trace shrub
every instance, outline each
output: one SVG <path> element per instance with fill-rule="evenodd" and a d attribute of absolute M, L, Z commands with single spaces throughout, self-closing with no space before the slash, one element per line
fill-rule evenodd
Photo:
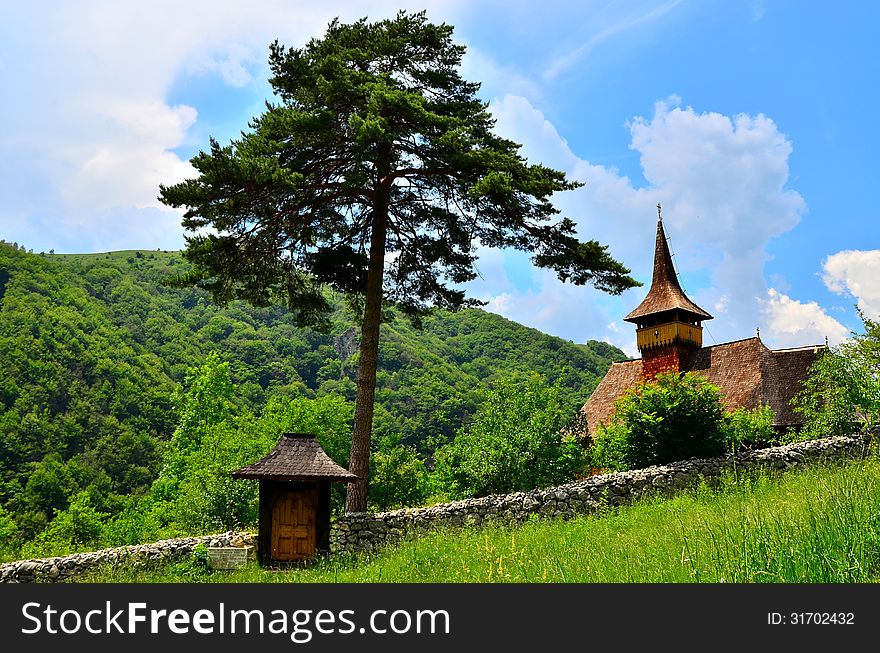
<path fill-rule="evenodd" d="M 758 448 L 777 443 L 778 438 L 773 425 L 774 415 L 771 406 L 762 406 L 752 410 L 739 408 L 725 416 L 722 427 L 728 450 L 735 451 Z"/>
<path fill-rule="evenodd" d="M 90 547 L 96 545 L 102 540 L 103 521 L 108 515 L 95 509 L 94 498 L 85 490 L 77 493 L 66 510 L 59 511 L 43 532 L 38 537 L 23 548 L 27 555 L 45 555 L 44 551 L 51 551 L 55 554 L 61 554 Z"/>
<path fill-rule="evenodd" d="M 200 543 L 195 545 L 189 558 L 170 566 L 169 571 L 171 575 L 190 581 L 195 580 L 210 575 L 212 571 L 209 566 L 208 549 L 206 543 Z"/>
<path fill-rule="evenodd" d="M 600 425 L 593 439 L 593 443 L 590 452 L 591 461 L 593 466 L 614 471 L 623 471 L 629 468 L 627 461 L 627 431 L 622 424 L 612 422 L 607 425 Z"/>
<path fill-rule="evenodd" d="M 378 449 L 371 454 L 370 461 L 369 492 L 370 503 L 380 510 L 392 508 L 419 505 L 427 496 L 427 470 L 416 450 L 401 443 L 399 436 L 388 436 L 379 440 Z"/>
<path fill-rule="evenodd" d="M 585 459 L 584 452 L 575 438 L 561 433 L 571 420 L 570 411 L 564 407 L 560 394 L 560 384 L 549 385 L 542 376 L 534 374 L 524 378 L 511 377 L 498 380 L 493 388 L 485 392 L 483 402 L 468 426 L 459 430 L 453 442 L 438 449 L 435 455 L 436 461 L 435 477 L 438 485 L 452 497 L 484 496 L 490 494 L 528 490 L 571 480 L 583 467 Z"/>
<path fill-rule="evenodd" d="M 1 562 L 6 556 L 14 551 L 13 541 L 18 529 L 16 524 L 11 514 L 0 504 L 0 560 Z"/>
<path fill-rule="evenodd" d="M 709 457 L 721 454 L 725 451 L 724 408 L 720 390 L 700 375 L 692 373 L 667 373 L 658 375 L 654 381 L 642 382 L 615 402 L 615 409 L 611 423 L 598 434 L 593 446 L 593 464 L 616 469 L 628 469 L 668 463 L 693 457 Z"/>
<path fill-rule="evenodd" d="M 791 401 L 795 411 L 803 416 L 803 427 L 799 432 L 790 434 L 791 439 L 805 440 L 837 435 L 848 435 L 862 428 L 870 428 L 880 421 L 880 323 L 870 319 L 860 311 L 860 315 L 864 325 L 864 334 L 852 334 L 851 338 L 828 350 L 818 357 L 811 366 L 802 391 Z"/>
<path fill-rule="evenodd" d="M 136 498 L 129 498 L 124 508 L 110 518 L 104 526 L 103 543 L 109 546 L 116 546 L 131 545 L 161 539 L 159 532 L 159 524 L 152 513 L 146 510 L 146 501 L 141 499 L 140 503 Z"/>
<path fill-rule="evenodd" d="M 206 544 L 202 542 L 195 545 L 192 552 L 192 561 L 195 566 L 207 569 L 208 567 L 208 549 Z"/>

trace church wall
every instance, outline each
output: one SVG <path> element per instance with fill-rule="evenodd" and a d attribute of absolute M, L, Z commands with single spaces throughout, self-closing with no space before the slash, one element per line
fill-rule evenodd
<path fill-rule="evenodd" d="M 679 373 L 685 368 L 685 364 L 692 349 L 684 345 L 676 344 L 672 344 L 642 351 L 642 378 L 651 380 L 661 373 Z"/>

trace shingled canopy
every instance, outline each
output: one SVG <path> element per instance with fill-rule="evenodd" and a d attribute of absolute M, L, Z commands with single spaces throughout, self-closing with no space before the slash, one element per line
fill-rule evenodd
<path fill-rule="evenodd" d="M 250 479 L 265 479 L 293 481 L 314 480 L 326 480 L 344 482 L 356 480 L 356 476 L 333 461 L 324 451 L 313 434 L 301 433 L 285 433 L 280 440 L 268 454 L 259 460 L 232 472 L 233 478 Z"/>
<path fill-rule="evenodd" d="M 231 472 L 233 479 L 259 479 L 259 527 L 257 553 L 260 564 L 280 564 L 298 562 L 310 559 L 319 551 L 329 551 L 330 517 L 330 482 L 353 482 L 357 477 L 333 461 L 324 451 L 313 434 L 301 433 L 285 433 L 271 451 L 261 459 Z"/>

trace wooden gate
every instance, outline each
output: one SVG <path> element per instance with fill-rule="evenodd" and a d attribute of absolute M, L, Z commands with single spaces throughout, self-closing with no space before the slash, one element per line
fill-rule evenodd
<path fill-rule="evenodd" d="M 316 551 L 316 530 L 315 526 L 317 498 L 315 490 L 283 491 L 277 498 L 272 508 L 271 535 L 271 558 L 280 561 L 292 561 L 308 559 L 314 556 Z"/>

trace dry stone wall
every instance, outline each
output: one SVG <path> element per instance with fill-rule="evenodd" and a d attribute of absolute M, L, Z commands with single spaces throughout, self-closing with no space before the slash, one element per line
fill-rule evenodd
<path fill-rule="evenodd" d="M 694 487 L 703 479 L 717 478 L 726 470 L 785 469 L 802 467 L 818 462 L 865 456 L 872 436 L 865 433 L 852 436 L 833 437 L 708 459 L 692 459 L 667 465 L 600 475 L 554 487 L 505 495 L 495 495 L 421 508 L 404 509 L 382 513 L 348 513 L 333 524 L 331 532 L 331 552 L 372 551 L 397 540 L 439 527 L 477 525 L 493 522 L 522 523 L 532 516 L 568 518 L 597 511 L 601 507 L 622 505 L 652 494 L 671 495 L 684 489 Z"/>
<path fill-rule="evenodd" d="M 170 562 L 178 562 L 190 556 L 195 546 L 202 543 L 209 547 L 243 547 L 255 544 L 256 536 L 250 532 L 229 532 L 221 534 L 165 540 L 149 544 L 109 548 L 93 552 L 81 553 L 65 556 L 15 561 L 0 565 L 0 582 L 58 582 L 104 565 L 132 567 L 145 567 Z"/>
<path fill-rule="evenodd" d="M 382 513 L 348 513 L 334 522 L 331 531 L 331 552 L 373 551 L 397 540 L 442 527 L 470 526 L 492 523 L 523 523 L 533 516 L 570 518 L 576 515 L 595 512 L 604 506 L 622 505 L 652 494 L 670 496 L 684 489 L 694 487 L 703 479 L 717 478 L 725 471 L 766 468 L 780 470 L 803 467 L 814 463 L 866 456 L 875 433 L 835 437 L 709 459 L 695 459 L 637 470 L 605 474 L 554 487 L 505 495 L 495 495 L 421 508 L 404 509 Z M 126 546 L 67 556 L 15 561 L 0 565 L 0 582 L 58 582 L 104 565 L 135 567 L 181 561 L 191 555 L 195 546 L 203 543 L 209 547 L 257 547 L 257 534 L 245 532 L 227 532 L 221 534 L 165 540 L 151 544 Z"/>

